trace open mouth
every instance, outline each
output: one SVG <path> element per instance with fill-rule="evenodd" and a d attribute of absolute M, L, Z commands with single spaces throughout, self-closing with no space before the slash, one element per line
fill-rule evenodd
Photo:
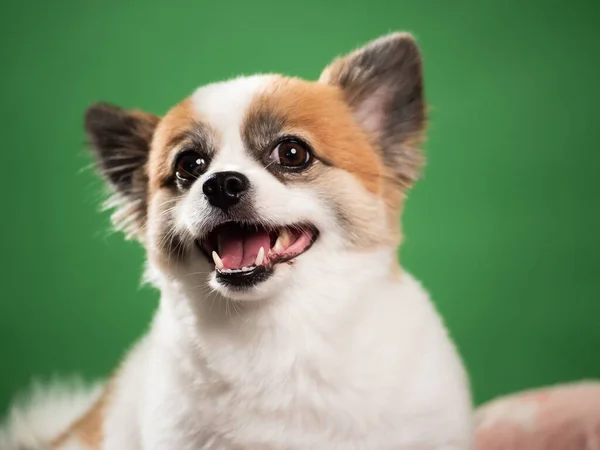
<path fill-rule="evenodd" d="M 236 222 L 227 222 L 214 229 L 202 240 L 197 243 L 210 262 L 214 263 L 218 280 L 224 284 L 242 288 L 249 287 L 267 279 L 272 273 L 275 265 L 289 262 L 308 250 L 318 237 L 318 232 L 313 226 L 302 224 L 268 228 L 260 224 Z"/>

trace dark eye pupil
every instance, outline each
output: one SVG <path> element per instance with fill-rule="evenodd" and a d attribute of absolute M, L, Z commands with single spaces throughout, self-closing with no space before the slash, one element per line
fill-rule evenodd
<path fill-rule="evenodd" d="M 307 154 L 305 149 L 294 143 L 285 143 L 280 145 L 279 156 L 280 160 L 283 165 L 292 166 L 298 166 L 304 164 L 306 161 Z"/>
<path fill-rule="evenodd" d="M 201 163 L 200 159 L 196 159 L 194 160 L 190 159 L 183 162 L 183 170 L 189 173 L 193 173 L 194 171 Z"/>
<path fill-rule="evenodd" d="M 189 181 L 194 179 L 198 177 L 205 168 L 205 160 L 199 155 L 195 153 L 189 153 L 181 156 L 177 163 L 176 174 L 178 178 L 184 180 Z"/>

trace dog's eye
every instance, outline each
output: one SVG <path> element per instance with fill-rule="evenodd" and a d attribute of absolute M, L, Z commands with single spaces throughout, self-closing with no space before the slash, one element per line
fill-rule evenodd
<path fill-rule="evenodd" d="M 289 139 L 279 143 L 272 151 L 270 155 L 270 160 L 283 167 L 297 170 L 306 167 L 310 163 L 312 156 L 310 151 L 305 144 L 295 139 Z"/>
<path fill-rule="evenodd" d="M 182 181 L 189 182 L 198 178 L 204 171 L 207 165 L 205 159 L 197 153 L 193 151 L 185 151 L 177 158 L 175 166 L 175 174 L 178 179 Z"/>

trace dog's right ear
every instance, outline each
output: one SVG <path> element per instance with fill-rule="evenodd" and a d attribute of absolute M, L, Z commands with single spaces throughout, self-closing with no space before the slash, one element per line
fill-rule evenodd
<path fill-rule="evenodd" d="M 115 227 L 125 233 L 128 238 L 141 238 L 146 218 L 148 180 L 146 170 L 151 141 L 156 127 L 160 119 L 154 115 L 139 111 L 130 111 L 105 103 L 98 103 L 87 109 L 85 116 L 84 127 L 99 170 L 114 192 L 113 196 L 109 199 L 106 206 L 114 211 L 112 217 Z"/>

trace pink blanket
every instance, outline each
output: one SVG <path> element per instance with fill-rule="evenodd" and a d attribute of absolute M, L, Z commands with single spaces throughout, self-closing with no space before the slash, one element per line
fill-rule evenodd
<path fill-rule="evenodd" d="M 476 413 L 476 450 L 600 450 L 600 381 L 590 381 L 545 388 L 515 394 L 494 400 L 482 406 Z"/>

